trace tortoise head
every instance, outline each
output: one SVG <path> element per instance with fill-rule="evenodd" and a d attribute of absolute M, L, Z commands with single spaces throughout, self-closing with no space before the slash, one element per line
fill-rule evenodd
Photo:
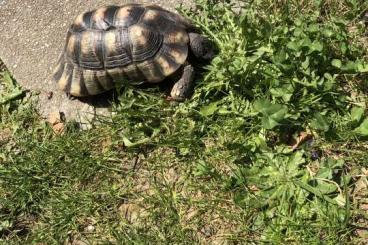
<path fill-rule="evenodd" d="M 197 59 L 200 61 L 204 62 L 208 62 L 212 60 L 218 52 L 215 44 L 203 35 L 196 33 L 189 33 L 189 37 L 190 41 L 189 45 L 192 53 L 195 57 Z"/>

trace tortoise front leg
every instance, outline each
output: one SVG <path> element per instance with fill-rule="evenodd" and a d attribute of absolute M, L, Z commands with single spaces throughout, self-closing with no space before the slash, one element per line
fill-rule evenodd
<path fill-rule="evenodd" d="M 190 64 L 185 64 L 183 68 L 183 72 L 181 77 L 174 85 L 171 91 L 170 95 L 172 100 L 177 101 L 183 101 L 188 98 L 191 94 L 194 86 L 193 82 L 194 80 L 194 69 L 192 65 Z"/>

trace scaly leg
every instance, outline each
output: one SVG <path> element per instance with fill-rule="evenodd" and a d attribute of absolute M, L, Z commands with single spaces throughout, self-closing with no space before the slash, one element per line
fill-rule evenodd
<path fill-rule="evenodd" d="M 172 100 L 177 101 L 183 101 L 188 98 L 191 94 L 194 86 L 193 82 L 194 80 L 194 70 L 193 66 L 189 64 L 185 64 L 183 70 L 182 76 L 181 77 L 174 85 L 171 91 L 170 95 Z"/>

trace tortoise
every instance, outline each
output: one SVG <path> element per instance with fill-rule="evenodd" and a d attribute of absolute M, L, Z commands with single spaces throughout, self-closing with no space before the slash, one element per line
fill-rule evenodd
<path fill-rule="evenodd" d="M 193 87 L 194 69 L 189 59 L 207 62 L 215 56 L 215 46 L 210 40 L 200 33 L 194 25 L 181 15 L 171 12 L 157 5 L 145 4 L 128 4 L 120 6 L 108 6 L 80 14 L 68 30 L 65 45 L 54 73 L 54 78 L 57 82 L 61 90 L 74 97 L 82 97 L 100 94 L 114 88 L 120 81 L 127 81 L 133 84 L 156 83 L 163 81 L 168 77 L 176 75 L 181 77 L 172 87 L 170 95 L 173 100 L 182 101 L 189 97 Z"/>

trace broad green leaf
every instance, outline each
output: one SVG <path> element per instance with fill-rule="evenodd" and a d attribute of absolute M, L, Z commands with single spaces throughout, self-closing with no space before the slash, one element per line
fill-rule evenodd
<path fill-rule="evenodd" d="M 272 58 L 273 59 L 275 63 L 279 63 L 276 65 L 281 65 L 280 63 L 286 62 L 285 61 L 287 58 L 287 54 L 283 48 L 282 50 L 281 50 L 273 55 Z"/>
<path fill-rule="evenodd" d="M 334 34 L 332 30 L 328 29 L 324 29 L 322 32 L 322 33 L 324 36 L 329 37 L 333 36 L 333 34 Z"/>
<path fill-rule="evenodd" d="M 299 43 L 296 42 L 296 41 L 292 41 L 288 43 L 287 46 L 288 48 L 292 50 L 297 51 L 301 48 L 300 47 Z"/>
<path fill-rule="evenodd" d="M 301 26 L 303 24 L 303 20 L 302 20 L 298 18 L 298 19 L 295 20 L 294 23 L 296 26 Z"/>
<path fill-rule="evenodd" d="M 320 130 L 325 132 L 329 130 L 329 126 L 325 116 L 319 113 L 315 113 L 314 118 L 314 119 L 311 123 L 311 127 L 317 130 Z"/>
<path fill-rule="evenodd" d="M 342 64 L 341 60 L 337 59 L 333 59 L 331 63 L 332 65 L 333 66 L 339 68 L 341 68 Z"/>
<path fill-rule="evenodd" d="M 293 33 L 295 37 L 299 37 L 300 36 L 304 33 L 302 28 L 297 28 L 299 27 L 295 28 L 294 32 Z"/>
<path fill-rule="evenodd" d="M 363 136 L 368 136 L 368 118 L 366 118 L 361 124 L 358 128 L 355 129 L 355 132 Z"/>
<path fill-rule="evenodd" d="M 297 173 L 296 172 L 296 171 L 299 167 L 299 166 L 305 162 L 305 160 L 303 156 L 305 154 L 301 151 L 296 151 L 289 159 L 289 161 L 287 165 L 288 167 L 288 171 Z"/>
<path fill-rule="evenodd" d="M 319 191 L 323 194 L 329 194 L 335 192 L 337 190 L 337 186 L 335 184 L 318 179 L 317 182 L 317 184 L 316 189 L 317 187 Z"/>
<path fill-rule="evenodd" d="M 258 54 L 260 56 L 264 54 L 265 53 L 271 53 L 272 55 L 273 51 L 273 50 L 270 46 L 270 45 L 266 46 L 263 46 L 257 49 L 256 54 Z"/>
<path fill-rule="evenodd" d="M 312 24 L 308 27 L 308 31 L 314 33 L 319 31 L 319 26 L 316 24 Z"/>
<path fill-rule="evenodd" d="M 292 86 L 288 87 L 283 86 L 283 87 L 274 88 L 270 89 L 270 93 L 274 96 L 278 98 L 280 98 L 280 97 L 286 102 L 290 101 L 290 100 L 293 95 L 293 88 Z"/>
<path fill-rule="evenodd" d="M 309 57 L 306 57 L 305 61 L 301 63 L 302 67 L 305 69 L 307 69 L 308 68 L 310 64 L 309 59 Z"/>
<path fill-rule="evenodd" d="M 321 167 L 315 176 L 316 178 L 331 179 L 332 177 L 332 169 L 328 167 L 322 167 L 322 169 Z"/>
<path fill-rule="evenodd" d="M 271 129 L 277 126 L 278 125 L 280 124 L 277 121 L 270 117 L 265 117 L 265 116 L 260 120 L 262 120 L 262 124 L 265 129 Z"/>
<path fill-rule="evenodd" d="M 325 162 L 324 163 L 328 168 L 333 169 L 341 169 L 345 163 L 343 159 L 339 159 L 327 158 Z"/>
<path fill-rule="evenodd" d="M 340 194 L 335 198 L 334 199 L 336 202 L 340 207 L 344 207 L 346 204 L 346 199 L 344 195 Z"/>
<path fill-rule="evenodd" d="M 368 72 L 368 64 L 359 62 L 357 63 L 356 64 L 356 70 L 359 72 L 363 73 Z"/>
<path fill-rule="evenodd" d="M 311 50 L 312 51 L 316 51 L 321 52 L 323 49 L 323 44 L 317 41 L 315 41 L 309 46 Z"/>
<path fill-rule="evenodd" d="M 353 122 L 358 123 L 360 122 L 364 115 L 364 113 L 365 109 L 362 107 L 353 107 L 351 111 L 351 118 Z"/>
<path fill-rule="evenodd" d="M 157 136 L 160 131 L 160 129 L 154 129 L 153 133 L 152 133 L 151 137 L 147 137 L 133 142 L 124 135 L 122 137 L 123 142 L 126 147 L 130 148 L 131 147 L 135 147 L 144 144 L 149 143 L 153 138 Z"/>
<path fill-rule="evenodd" d="M 334 162 L 333 167 L 334 168 L 342 168 L 345 163 L 346 162 L 342 159 L 337 159 L 339 160 L 333 159 Z"/>
<path fill-rule="evenodd" d="M 260 99 L 254 102 L 254 106 L 255 110 L 262 113 L 266 115 L 271 115 L 279 113 L 284 107 L 282 105 L 278 104 L 273 104 L 269 101 L 265 99 Z"/>
<path fill-rule="evenodd" d="M 313 49 L 312 46 L 313 44 L 310 38 L 308 37 L 306 37 L 299 42 L 301 43 L 303 47 L 308 47 L 309 49 Z"/>
<path fill-rule="evenodd" d="M 294 184 L 299 186 L 307 191 L 328 202 L 332 204 L 336 205 L 336 202 L 332 199 L 326 195 L 323 195 L 319 189 L 317 188 L 315 188 L 306 183 L 303 182 L 297 179 L 294 179 L 293 182 Z"/>
<path fill-rule="evenodd" d="M 254 109 L 259 112 L 263 115 L 262 119 L 262 123 L 265 129 L 271 129 L 278 125 L 285 117 L 287 110 L 285 107 L 279 104 L 273 104 L 267 100 L 263 99 L 259 99 L 261 100 L 257 100 L 254 104 Z"/>
<path fill-rule="evenodd" d="M 254 109 L 258 112 L 263 112 L 264 110 L 272 105 L 268 100 L 263 99 L 259 99 L 254 102 Z"/>
<path fill-rule="evenodd" d="M 351 61 L 348 62 L 340 68 L 342 69 L 342 70 L 350 72 L 356 72 L 357 66 L 355 62 Z"/>
<path fill-rule="evenodd" d="M 209 116 L 213 115 L 218 109 L 218 107 L 219 101 L 215 101 L 217 102 L 210 103 L 209 105 L 204 106 L 200 109 L 200 113 L 201 115 L 206 117 Z"/>
<path fill-rule="evenodd" d="M 324 72 L 324 78 L 326 78 L 328 80 L 334 80 L 334 78 L 330 73 L 326 72 L 325 74 Z"/>
<path fill-rule="evenodd" d="M 343 55 L 344 54 L 345 55 L 348 49 L 348 46 L 344 43 L 343 42 L 340 46 L 340 49 Z"/>

